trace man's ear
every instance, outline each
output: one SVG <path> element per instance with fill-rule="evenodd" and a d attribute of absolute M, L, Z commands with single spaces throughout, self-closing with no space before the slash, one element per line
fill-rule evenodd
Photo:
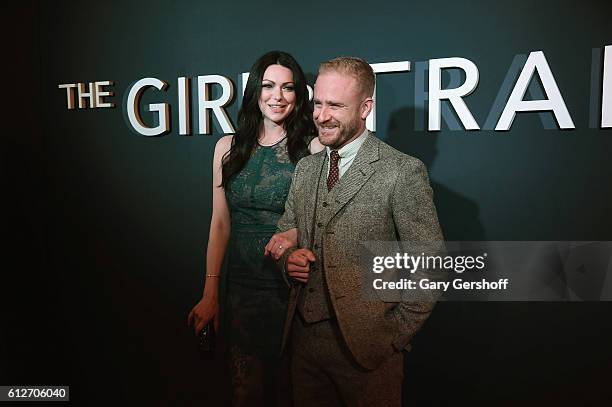
<path fill-rule="evenodd" d="M 365 120 L 372 110 L 373 109 L 373 105 L 374 103 L 372 98 L 368 96 L 368 98 L 364 100 L 362 104 L 361 109 L 360 115 L 363 120 Z"/>

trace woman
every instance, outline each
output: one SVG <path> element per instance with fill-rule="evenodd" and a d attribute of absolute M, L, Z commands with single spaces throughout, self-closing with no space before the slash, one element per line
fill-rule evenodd
<path fill-rule="evenodd" d="M 280 343 L 286 311 L 288 291 L 272 259 L 264 254 L 264 249 L 276 229 L 276 224 L 283 212 L 293 170 L 298 160 L 314 150 L 320 151 L 322 147 L 314 137 L 314 128 L 305 77 L 300 67 L 292 56 L 284 52 L 272 51 L 259 58 L 251 68 L 238 117 L 238 129 L 235 136 L 223 136 L 216 144 L 213 161 L 213 208 L 207 252 L 206 279 L 203 297 L 189 314 L 188 321 L 195 325 L 196 334 L 212 319 L 217 330 L 219 323 L 218 287 L 222 261 L 226 253 L 228 260 L 227 309 L 230 370 L 232 377 L 232 404 L 237 405 L 275 405 Z M 287 243 L 298 240 L 290 234 L 286 236 Z M 282 244 L 276 244 L 276 255 L 284 249 Z M 276 236 L 276 243 L 281 242 L 282 236 Z"/>

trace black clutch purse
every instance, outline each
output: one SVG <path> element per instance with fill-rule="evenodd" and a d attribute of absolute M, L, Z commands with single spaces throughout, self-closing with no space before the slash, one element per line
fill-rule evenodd
<path fill-rule="evenodd" d="M 198 338 L 199 340 L 199 348 L 200 354 L 203 359 L 208 360 L 212 359 L 214 356 L 216 344 L 216 338 L 213 321 L 211 319 L 206 325 L 199 334 Z"/>

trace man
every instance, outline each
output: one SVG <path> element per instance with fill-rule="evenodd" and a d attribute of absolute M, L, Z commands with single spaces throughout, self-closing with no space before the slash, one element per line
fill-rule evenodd
<path fill-rule="evenodd" d="M 442 241 L 442 237 L 425 168 L 421 162 L 388 146 L 366 130 L 365 121 L 373 106 L 374 74 L 370 66 L 360 58 L 342 57 L 321 64 L 314 88 L 314 119 L 318 129 L 318 139 L 326 147 L 324 151 L 302 159 L 295 170 L 284 214 L 278 225 L 280 232 L 298 228 L 298 246 L 285 251 L 281 260 L 287 274 L 293 281 L 283 344 L 291 337 L 293 379 L 295 405 L 400 405 L 403 370 L 402 349 L 409 349 L 409 341 L 431 312 L 434 302 L 387 302 L 369 299 L 362 295 L 360 270 L 358 262 L 361 241 Z"/>

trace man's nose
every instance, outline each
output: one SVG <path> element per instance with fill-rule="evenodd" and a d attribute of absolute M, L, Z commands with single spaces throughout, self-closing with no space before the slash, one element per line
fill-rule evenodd
<path fill-rule="evenodd" d="M 329 110 L 327 107 L 323 106 L 321 106 L 318 110 L 317 120 L 320 122 L 324 122 L 328 120 L 330 117 Z"/>

